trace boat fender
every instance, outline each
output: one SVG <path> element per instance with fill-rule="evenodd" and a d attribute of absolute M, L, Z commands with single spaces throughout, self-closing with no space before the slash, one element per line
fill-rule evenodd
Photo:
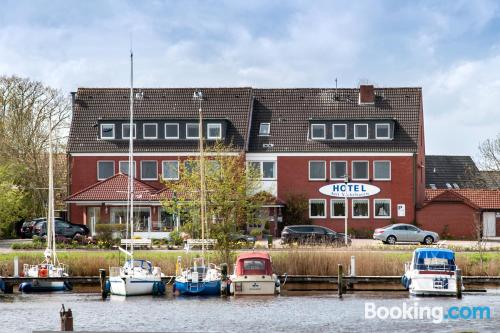
<path fill-rule="evenodd" d="M 5 292 L 5 283 L 4 281 L 0 279 L 0 290 L 3 292 Z"/>
<path fill-rule="evenodd" d="M 153 295 L 164 295 L 165 293 L 165 286 L 162 282 L 158 281 L 157 281 L 153 283 Z"/>
<path fill-rule="evenodd" d="M 65 289 L 69 291 L 73 290 L 73 287 L 70 281 L 64 281 L 64 287 L 67 288 Z"/>
<path fill-rule="evenodd" d="M 21 283 L 19 287 L 19 291 L 24 292 L 31 292 L 32 290 L 32 284 L 29 282 L 24 282 L 22 283 Z"/>
<path fill-rule="evenodd" d="M 104 292 L 107 294 L 111 293 L 110 292 L 111 286 L 111 282 L 108 280 L 106 280 L 104 287 Z"/>

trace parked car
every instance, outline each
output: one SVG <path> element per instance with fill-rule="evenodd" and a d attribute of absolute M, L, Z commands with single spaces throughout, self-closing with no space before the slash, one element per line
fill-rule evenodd
<path fill-rule="evenodd" d="M 33 234 L 34 236 L 33 229 L 34 227 L 37 222 L 43 221 L 46 219 L 44 218 L 37 218 L 35 219 L 23 222 L 22 226 L 21 227 L 21 238 L 32 238 Z"/>
<path fill-rule="evenodd" d="M 306 225 L 296 225 L 292 226 L 286 226 L 281 233 L 281 244 L 288 244 L 296 242 L 300 244 L 332 244 L 337 246 L 341 246 L 345 244 L 345 234 L 336 232 L 328 228 L 322 226 Z M 350 237 L 346 237 L 350 246 L 351 242 Z"/>
<path fill-rule="evenodd" d="M 397 242 L 416 242 L 428 245 L 432 244 L 439 241 L 439 235 L 435 232 L 424 230 L 422 230 L 415 226 L 410 224 L 393 224 L 385 227 L 376 229 L 373 235 L 373 239 L 380 240 L 386 244 L 394 244 Z"/>
<path fill-rule="evenodd" d="M 232 233 L 229 235 L 229 239 L 234 242 L 244 243 L 244 245 L 249 246 L 254 246 L 254 245 L 256 241 L 256 237 L 249 235 L 241 233 Z"/>
<path fill-rule="evenodd" d="M 59 218 L 55 218 L 55 232 L 56 236 L 61 236 L 69 238 L 73 238 L 78 235 L 85 236 L 89 235 L 89 229 L 85 225 L 75 224 L 68 221 L 65 221 Z M 34 227 L 34 233 L 42 237 L 46 236 L 47 232 L 46 223 L 46 218 L 44 220 L 37 222 Z"/>

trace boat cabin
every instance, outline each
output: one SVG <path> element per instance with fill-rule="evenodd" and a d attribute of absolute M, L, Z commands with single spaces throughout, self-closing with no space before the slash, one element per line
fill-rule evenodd
<path fill-rule="evenodd" d="M 455 255 L 452 250 L 444 249 L 424 248 L 420 248 L 416 250 L 415 249 L 413 261 L 414 269 L 424 271 L 455 271 L 456 267 L 455 262 Z"/>
<path fill-rule="evenodd" d="M 248 253 L 244 253 L 238 256 L 236 264 L 236 276 L 249 275 L 272 275 L 272 266 L 271 259 L 268 253 L 264 252 L 252 252 Z"/>

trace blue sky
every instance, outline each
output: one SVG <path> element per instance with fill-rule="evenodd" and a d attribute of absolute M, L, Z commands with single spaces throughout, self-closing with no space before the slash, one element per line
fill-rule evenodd
<path fill-rule="evenodd" d="M 128 52 L 132 34 L 135 57 L 135 86 L 150 87 L 232 86 L 272 87 L 332 87 L 337 77 L 340 87 L 355 87 L 361 82 L 369 82 L 379 86 L 419 86 L 423 88 L 427 154 L 471 155 L 477 158 L 477 145 L 500 132 L 500 2 L 493 1 L 211 1 L 47 1 L 0 0 L 0 75 L 16 74 L 42 81 L 67 93 L 81 87 L 128 87 Z"/>

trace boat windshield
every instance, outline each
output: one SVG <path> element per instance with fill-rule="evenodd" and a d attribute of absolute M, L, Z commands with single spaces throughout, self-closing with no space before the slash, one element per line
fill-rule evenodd
<path fill-rule="evenodd" d="M 245 259 L 243 262 L 243 274 L 246 275 L 256 275 L 267 274 L 266 267 L 266 261 L 261 259 Z"/>
<path fill-rule="evenodd" d="M 149 261 L 143 260 L 133 260 L 133 262 L 130 260 L 129 260 L 125 263 L 125 267 L 128 268 L 141 268 L 150 272 L 152 272 L 152 265 Z"/>

